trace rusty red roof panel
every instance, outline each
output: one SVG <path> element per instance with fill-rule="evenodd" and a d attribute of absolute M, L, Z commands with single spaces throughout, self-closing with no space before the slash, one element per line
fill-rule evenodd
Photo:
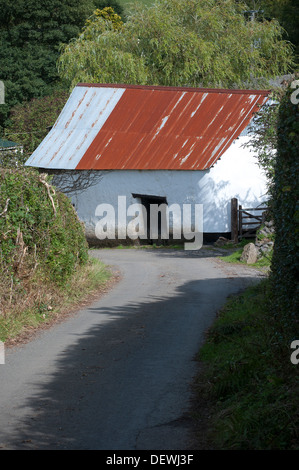
<path fill-rule="evenodd" d="M 139 170 L 203 170 L 211 167 L 248 125 L 254 114 L 267 99 L 270 91 L 260 90 L 232 90 L 210 89 L 98 84 L 79 84 L 73 92 L 50 134 L 43 143 L 44 157 L 38 148 L 26 164 L 33 166 L 36 161 L 40 167 L 88 170 L 122 169 Z"/>

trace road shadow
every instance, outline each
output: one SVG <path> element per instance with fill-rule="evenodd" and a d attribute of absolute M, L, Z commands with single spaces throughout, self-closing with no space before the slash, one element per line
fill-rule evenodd
<path fill-rule="evenodd" d="M 215 315 L 227 296 L 258 280 L 254 276 L 231 279 L 217 278 L 186 282 L 176 288 L 175 295 L 171 297 L 153 295 L 141 302 L 130 302 L 120 307 L 106 307 L 101 301 L 86 309 L 86 315 L 93 317 L 93 324 L 85 334 L 74 334 L 72 345 L 57 353 L 54 371 L 49 376 L 47 371 L 31 386 L 36 392 L 20 404 L 12 404 L 23 414 L 24 408 L 28 411 L 27 416 L 19 420 L 18 429 L 5 435 L 3 422 L 1 427 L 0 440 L 8 449 L 58 449 L 77 450 L 81 449 L 128 450 L 144 449 L 181 450 L 187 449 L 193 438 L 193 426 L 189 408 L 192 397 L 192 381 L 199 369 L 195 356 Z M 173 251 L 175 256 L 191 256 L 188 252 Z M 183 426 L 179 420 L 184 417 Z"/>

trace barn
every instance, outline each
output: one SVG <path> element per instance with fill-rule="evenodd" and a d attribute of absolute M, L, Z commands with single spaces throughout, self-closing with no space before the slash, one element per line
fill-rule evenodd
<path fill-rule="evenodd" d="M 54 175 L 54 183 L 69 195 L 80 219 L 84 222 L 88 241 L 92 244 L 115 244 L 140 240 L 148 242 L 158 239 L 168 240 L 188 238 L 183 225 L 189 224 L 189 235 L 197 231 L 196 210 L 200 208 L 200 227 L 206 239 L 214 239 L 220 235 L 231 236 L 231 201 L 234 197 L 245 207 L 257 207 L 267 200 L 266 178 L 252 150 L 244 145 L 249 141 L 248 129 L 254 114 L 268 99 L 269 91 L 263 90 L 216 89 L 109 84 L 92 84 L 80 83 L 75 87 L 56 122 L 40 145 L 25 164 Z M 149 214 L 151 208 L 155 208 L 157 217 L 157 227 Z M 163 224 L 165 216 L 167 231 Z"/>

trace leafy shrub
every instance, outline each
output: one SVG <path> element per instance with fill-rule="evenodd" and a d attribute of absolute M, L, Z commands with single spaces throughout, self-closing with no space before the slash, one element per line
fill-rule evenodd
<path fill-rule="evenodd" d="M 30 169 L 1 169 L 0 174 L 0 268 L 2 280 L 12 279 L 16 283 L 20 279 L 32 276 L 38 269 L 39 275 L 43 275 L 48 279 L 58 285 L 63 285 L 79 264 L 87 263 L 88 256 L 87 245 L 82 226 L 68 198 L 61 193 L 55 191 L 45 175 L 40 175 L 36 170 Z"/>
<path fill-rule="evenodd" d="M 280 103 L 278 120 L 277 139 L 277 156 L 275 160 L 273 186 L 271 191 L 274 223 L 275 227 L 275 243 L 272 264 L 271 280 L 273 293 L 272 300 L 272 312 L 284 323 L 284 327 L 289 326 L 295 335 L 296 317 L 298 310 L 298 274 L 299 262 L 298 258 L 299 212 L 299 192 L 298 177 L 299 163 L 298 159 L 299 149 L 299 105 L 291 102 L 291 95 L 294 91 L 289 85 Z M 297 325 L 297 334 L 299 333 Z"/>

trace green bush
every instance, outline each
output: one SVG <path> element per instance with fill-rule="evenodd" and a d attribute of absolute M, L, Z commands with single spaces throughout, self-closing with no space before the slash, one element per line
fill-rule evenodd
<path fill-rule="evenodd" d="M 2 279 L 13 279 L 15 283 L 19 278 L 31 276 L 38 268 L 39 274 L 45 275 L 47 279 L 58 285 L 63 285 L 79 264 L 87 263 L 88 256 L 88 249 L 83 228 L 68 198 L 53 188 L 45 175 L 40 175 L 35 169 L 0 169 L 0 270 Z"/>

